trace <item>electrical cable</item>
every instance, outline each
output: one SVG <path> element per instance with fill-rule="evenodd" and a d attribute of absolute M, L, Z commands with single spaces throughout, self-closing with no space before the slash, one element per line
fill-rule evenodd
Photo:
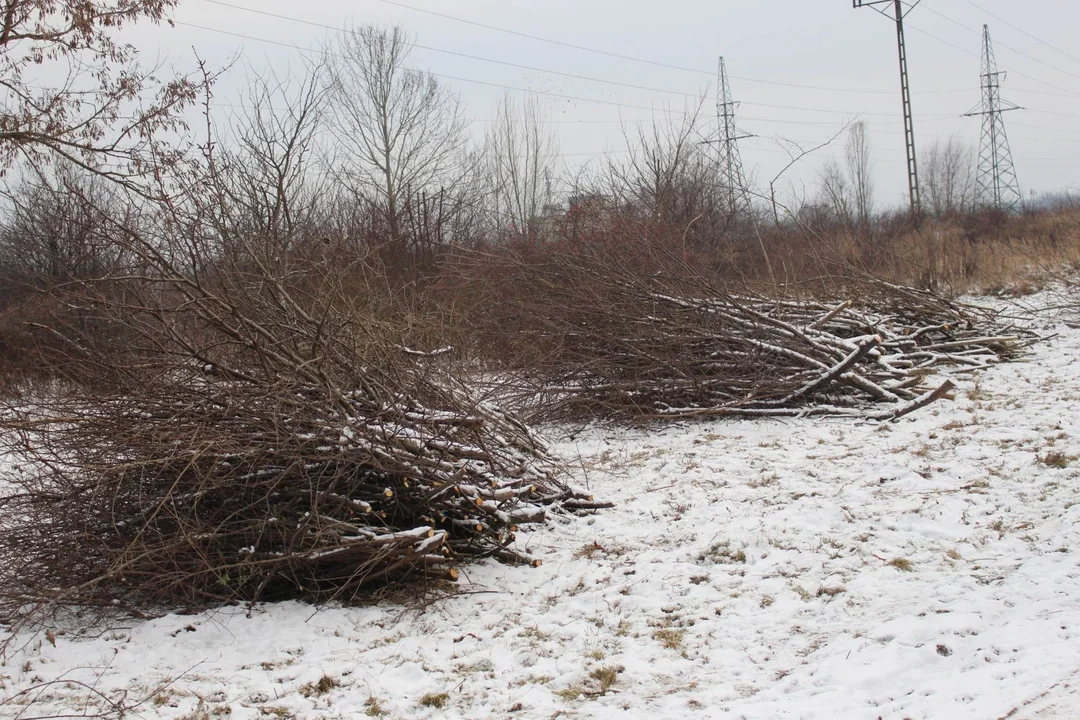
<path fill-rule="evenodd" d="M 635 62 L 707 76 L 715 78 L 715 72 L 686 67 L 595 49 L 507 29 L 408 5 L 390 0 L 377 0 L 405 9 L 508 34 L 628 61 Z M 732 79 L 747 82 L 828 92 L 835 92 L 882 95 L 894 95 L 891 91 L 848 88 L 839 88 L 783 82 L 735 75 L 730 75 Z M 202 0 L 207 3 L 238 10 L 340 32 L 348 32 L 342 28 L 234 4 L 220 0 Z M 414 45 L 419 48 L 483 61 L 513 66 L 531 70 L 592 80 L 598 82 L 614 82 L 580 76 L 476 56 L 427 46 Z M 961 90 L 930 90 L 922 92 L 943 94 L 961 92 Z M 656 90 L 660 92 L 676 92 L 665 90 Z"/>
<path fill-rule="evenodd" d="M 995 14 L 986 9 L 972 0 L 965 0 L 966 2 L 985 14 L 997 20 L 1041 44 L 1067 57 L 1076 62 L 1080 63 L 1080 57 L 1075 56 L 1043 40 Z"/>
<path fill-rule="evenodd" d="M 691 115 L 691 111 L 640 105 L 525 88 L 475 79 L 436 73 L 430 73 L 440 78 L 569 100 L 611 106 L 629 110 L 641 110 L 653 113 L 662 112 L 666 114 L 685 117 Z M 293 44 L 197 24 L 177 21 L 176 25 L 284 47 L 304 54 L 309 53 L 327 57 L 336 55 L 325 50 L 304 48 Z M 744 105 L 812 112 L 825 112 L 846 115 L 852 119 L 867 115 L 891 117 L 892 113 L 852 113 L 814 108 L 745 102 Z M 741 122 L 829 127 L 835 127 L 835 123 L 742 116 Z M 554 123 L 633 123 L 643 118 L 625 120 L 553 120 Z M 1017 123 L 1013 123 L 1018 126 L 1080 135 L 1080 131 Z M 953 118 L 952 114 L 920 116 L 921 122 Z M 971 53 L 942 39 L 920 30 L 931 37 L 966 53 Z M 1035 110 L 1046 114 L 1067 117 L 1080 117 L 1070 114 Z M 242 9 L 246 9 L 216 0 L 203 0 L 211 3 Z M 897 123 L 881 121 L 861 121 L 878 125 L 893 125 Z M 888 130 L 879 129 L 875 131 L 888 134 Z M 235 108 L 244 106 L 228 105 Z"/>
<path fill-rule="evenodd" d="M 627 103 L 526 88 L 476 79 L 433 72 L 427 73 L 439 78 L 564 99 L 582 102 L 587 102 L 630 109 L 646 110 L 656 112 L 658 108 Z M 341 57 L 339 54 L 320 49 L 306 49 L 292 44 L 223 29 L 181 21 L 175 21 L 175 25 L 288 48 L 301 53 L 311 53 L 328 57 Z M 743 103 L 765 107 L 803 111 L 833 113 L 851 117 L 870 115 L 885 117 L 892 117 L 892 113 L 847 112 L 843 111 L 757 103 Z M 682 111 L 663 109 L 668 113 L 684 116 L 694 114 L 686 110 Z M 809 124 L 804 121 L 767 120 L 771 122 L 783 122 L 793 124 Z M 951 113 L 927 116 L 928 118 L 941 118 L 952 117 Z M 702 99 L 710 99 L 707 95 Z M 204 0 L 210 2 L 217 0 Z"/>
<path fill-rule="evenodd" d="M 1027 53 L 1012 47 L 995 39 L 995 46 L 1000 47 L 1019 55 L 1027 59 L 1056 71 L 1070 76 L 1080 80 L 1080 74 L 1070 72 L 1050 63 L 1041 60 Z M 936 10 L 928 4 L 923 7 L 930 12 L 956 25 L 969 32 L 981 37 L 982 33 Z"/>

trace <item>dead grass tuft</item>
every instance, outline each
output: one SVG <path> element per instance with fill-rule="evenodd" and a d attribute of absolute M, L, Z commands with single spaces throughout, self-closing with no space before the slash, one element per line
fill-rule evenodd
<path fill-rule="evenodd" d="M 1038 457 L 1038 462 L 1048 467 L 1060 469 L 1067 468 L 1073 459 L 1070 456 L 1060 451 L 1049 451 L 1043 455 Z"/>
<path fill-rule="evenodd" d="M 681 649 L 687 631 L 682 628 L 674 628 L 669 627 L 656 630 L 653 634 L 653 638 L 657 640 L 663 647 L 673 650 Z"/>
<path fill-rule="evenodd" d="M 605 694 L 610 688 L 614 686 L 622 669 L 622 667 L 610 666 L 597 668 L 590 672 L 590 677 L 598 682 L 600 686 L 600 694 Z"/>
<path fill-rule="evenodd" d="M 373 696 L 370 696 L 364 703 L 365 710 L 364 711 L 367 716 L 372 717 L 378 717 L 384 714 L 385 712 L 377 698 Z"/>
<path fill-rule="evenodd" d="M 299 693 L 306 697 L 321 696 L 328 693 L 338 686 L 338 682 L 333 678 L 324 674 L 317 682 L 305 684 L 299 689 Z"/>
<path fill-rule="evenodd" d="M 886 565 L 893 567 L 904 572 L 914 572 L 914 567 L 910 560 L 900 557 L 896 557 L 886 562 Z"/>
<path fill-rule="evenodd" d="M 704 563 L 709 562 L 721 564 L 733 564 L 746 562 L 746 552 L 741 548 L 733 547 L 730 541 L 725 540 L 714 543 L 708 550 L 702 552 L 698 557 L 699 562 Z"/>
<path fill-rule="evenodd" d="M 424 695 L 420 698 L 419 703 L 421 706 L 439 709 L 444 708 L 449 700 L 449 695 L 446 693 L 429 693 Z"/>

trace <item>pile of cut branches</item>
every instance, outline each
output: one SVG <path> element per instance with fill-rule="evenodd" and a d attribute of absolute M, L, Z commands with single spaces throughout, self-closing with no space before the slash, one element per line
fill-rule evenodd
<path fill-rule="evenodd" d="M 108 381 L 62 384 L 0 418 L 0 451 L 8 454 L 14 469 L 0 480 L 0 617 L 40 617 L 38 610 L 68 606 L 126 607 L 143 613 L 278 598 L 351 601 L 417 580 L 455 579 L 457 565 L 482 556 L 530 563 L 512 549 L 518 524 L 544 522 L 546 513 L 598 507 L 563 484 L 559 467 L 524 423 L 471 395 L 449 349 L 416 350 L 434 323 L 410 313 L 372 254 L 316 247 L 297 250 L 243 229 L 228 213 L 225 201 L 208 207 L 153 206 L 141 226 L 113 225 L 109 238 L 131 261 L 117 272 L 121 291 L 102 295 L 100 283 L 74 282 L 57 289 L 60 304 L 78 306 L 126 331 L 130 339 L 122 354 L 85 343 L 62 324 L 47 328 L 69 343 L 88 372 L 100 372 Z"/>
<path fill-rule="evenodd" d="M 316 387 L 293 384 L 268 389 L 253 385 L 210 381 L 171 384 L 133 396 L 59 401 L 7 421 L 9 446 L 22 460 L 12 479 L 19 492 L 0 500 L 0 553 L 6 563 L 0 574 L 0 598 L 9 608 L 56 599 L 75 604 L 123 604 L 137 608 L 198 607 L 232 601 L 283 598 L 352 600 L 379 587 L 419 578 L 456 579 L 455 565 L 469 559 L 490 556 L 515 562 L 529 562 L 511 549 L 518 524 L 543 522 L 549 505 L 570 509 L 589 505 L 558 480 L 544 446 L 523 423 L 456 390 L 436 409 L 405 398 L 379 403 L 357 391 L 332 399 Z"/>
<path fill-rule="evenodd" d="M 471 292 L 479 298 L 469 312 L 476 335 L 493 346 L 496 334 L 503 334 L 496 367 L 504 395 L 529 408 L 533 419 L 641 418 L 740 415 L 860 414 L 883 419 L 898 418 L 947 394 L 953 386 L 950 380 L 928 381 L 936 369 L 975 370 L 1009 357 L 1032 340 L 1030 334 L 1004 324 L 990 311 L 957 303 L 934 294 L 864 278 L 838 279 L 827 291 L 800 298 L 788 288 L 781 299 L 729 287 L 662 241 L 609 246 L 571 245 L 552 253 L 528 248 L 473 257 L 461 264 Z M 516 328 L 513 338 L 506 338 L 508 327 Z"/>

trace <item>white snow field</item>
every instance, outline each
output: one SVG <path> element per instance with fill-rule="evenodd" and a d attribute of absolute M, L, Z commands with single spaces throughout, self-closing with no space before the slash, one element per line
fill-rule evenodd
<path fill-rule="evenodd" d="M 464 569 L 460 594 L 419 610 L 388 604 L 359 608 L 320 608 L 288 603 L 205 613 L 128 622 L 90 639 L 62 632 L 20 637 L 0 669 L 0 717 L 93 714 L 111 703 L 128 708 L 126 717 L 165 718 L 663 718 L 1072 719 L 1080 710 L 1080 332 L 1052 322 L 1041 331 L 1059 333 L 1020 361 L 959 378 L 955 400 L 940 402 L 890 425 L 846 419 L 729 420 L 637 430 L 591 428 L 555 442 L 556 451 L 576 464 L 577 482 L 618 507 L 522 533 L 519 548 L 544 561 L 537 569 L 488 562 Z"/>

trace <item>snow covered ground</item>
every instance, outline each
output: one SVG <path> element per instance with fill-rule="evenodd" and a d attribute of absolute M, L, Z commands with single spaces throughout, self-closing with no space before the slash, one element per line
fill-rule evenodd
<path fill-rule="evenodd" d="M 616 509 L 522 533 L 522 548 L 545 562 L 537 570 L 487 563 L 465 569 L 461 594 L 419 610 L 390 605 L 344 609 L 285 604 L 258 607 L 249 618 L 242 609 L 130 622 L 89 640 L 59 633 L 24 638 L 0 669 L 0 718 L 90 712 L 103 706 L 102 696 L 131 708 L 129 718 L 341 718 L 898 718 L 1061 719 L 1080 717 L 1080 331 L 1052 324 L 1059 336 L 1034 348 L 1029 359 L 960 378 L 955 400 L 941 402 L 893 424 L 817 419 L 695 423 L 642 431 L 592 428 L 556 442 L 597 498 L 618 502 Z"/>

